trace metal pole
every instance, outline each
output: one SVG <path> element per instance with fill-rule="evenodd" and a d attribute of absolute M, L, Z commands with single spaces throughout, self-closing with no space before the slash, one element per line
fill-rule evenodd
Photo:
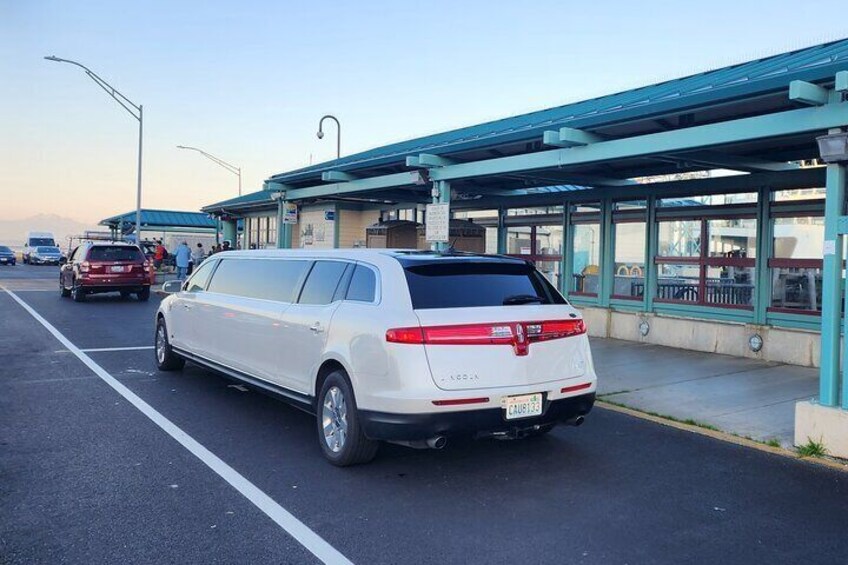
<path fill-rule="evenodd" d="M 317 137 L 322 140 L 323 136 L 323 123 L 325 119 L 331 119 L 336 123 L 337 127 L 337 159 L 340 158 L 340 150 L 341 128 L 339 120 L 335 116 L 331 115 L 324 115 L 319 121 L 319 129 L 317 133 Z"/>
<path fill-rule="evenodd" d="M 138 160 L 137 183 L 136 216 L 135 226 L 136 236 L 136 243 L 140 246 L 142 242 L 141 237 L 141 210 L 142 188 L 142 162 L 143 140 L 143 105 L 139 105 L 139 137 Z"/>
<path fill-rule="evenodd" d="M 239 191 L 239 196 L 243 195 L 242 194 L 242 180 L 241 169 L 239 166 L 238 171 Z"/>

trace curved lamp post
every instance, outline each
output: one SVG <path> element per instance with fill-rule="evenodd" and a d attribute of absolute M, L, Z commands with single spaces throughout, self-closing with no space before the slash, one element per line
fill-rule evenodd
<path fill-rule="evenodd" d="M 238 187 L 240 197 L 242 194 L 242 181 L 241 168 L 226 162 L 219 158 L 195 147 L 178 145 L 177 148 L 180 149 L 195 151 L 199 153 L 217 164 L 232 173 L 238 176 L 239 188 Z"/>
<path fill-rule="evenodd" d="M 325 119 L 330 119 L 336 122 L 337 128 L 337 159 L 340 158 L 340 145 L 341 127 L 339 121 L 335 116 L 331 115 L 325 115 L 320 119 L 319 124 L 319 128 L 317 133 L 317 137 L 321 140 L 324 136 L 323 127 L 323 123 Z"/>
<path fill-rule="evenodd" d="M 44 59 L 49 61 L 72 64 L 80 68 L 96 83 L 102 88 L 131 115 L 139 122 L 139 137 L 138 160 L 136 207 L 135 231 L 137 243 L 141 245 L 141 205 L 142 183 L 142 158 L 143 136 L 143 106 L 135 104 L 100 77 L 81 63 L 75 61 L 59 58 L 55 56 L 45 56 Z"/>

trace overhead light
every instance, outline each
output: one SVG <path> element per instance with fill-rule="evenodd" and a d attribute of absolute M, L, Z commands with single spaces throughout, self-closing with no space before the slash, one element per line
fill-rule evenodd
<path fill-rule="evenodd" d="M 817 140 L 821 157 L 824 162 L 829 163 L 838 163 L 848 161 L 848 132 L 839 132 L 818 137 Z"/>

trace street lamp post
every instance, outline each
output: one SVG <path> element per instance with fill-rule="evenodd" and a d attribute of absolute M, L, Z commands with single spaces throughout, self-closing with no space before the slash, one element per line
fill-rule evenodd
<path fill-rule="evenodd" d="M 325 115 L 320 119 L 319 124 L 319 128 L 317 134 L 318 139 L 322 139 L 324 135 L 323 128 L 323 123 L 325 119 L 330 119 L 336 122 L 337 128 L 337 159 L 340 158 L 340 146 L 341 128 L 339 120 L 335 116 L 331 115 Z"/>
<path fill-rule="evenodd" d="M 135 229 L 137 244 L 141 245 L 141 205 L 142 183 L 142 160 L 143 138 L 143 106 L 135 104 L 100 77 L 95 73 L 80 63 L 75 61 L 59 58 L 55 56 L 47 56 L 43 58 L 50 61 L 72 64 L 79 67 L 84 70 L 87 75 L 118 103 L 131 115 L 139 122 L 139 129 L 138 163 L 137 178 L 136 211 Z"/>
<path fill-rule="evenodd" d="M 176 148 L 195 151 L 199 153 L 217 164 L 232 173 L 238 176 L 239 188 L 239 196 L 242 196 L 242 174 L 241 168 L 226 162 L 219 158 L 195 147 L 178 145 Z"/>

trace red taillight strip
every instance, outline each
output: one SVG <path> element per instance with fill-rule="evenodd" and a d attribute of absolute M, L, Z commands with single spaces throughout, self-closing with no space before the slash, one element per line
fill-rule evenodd
<path fill-rule="evenodd" d="M 570 319 L 533 322 L 493 322 L 473 324 L 396 328 L 387 330 L 386 341 L 395 343 L 441 345 L 512 345 L 519 343 L 546 341 L 579 335 L 586 333 L 586 325 L 582 319 Z"/>
<path fill-rule="evenodd" d="M 489 402 L 489 397 L 480 397 L 478 398 L 457 399 L 441 400 L 433 400 L 432 403 L 437 406 L 450 406 L 472 404 L 476 404 Z"/>
<path fill-rule="evenodd" d="M 573 392 L 589 388 L 593 385 L 590 381 L 589 383 L 584 383 L 567 387 L 563 387 L 561 390 L 561 393 L 566 393 Z"/>

